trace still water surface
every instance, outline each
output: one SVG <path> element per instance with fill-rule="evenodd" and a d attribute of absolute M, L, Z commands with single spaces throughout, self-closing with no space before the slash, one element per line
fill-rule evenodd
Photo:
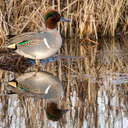
<path fill-rule="evenodd" d="M 44 89 L 44 99 L 42 99 L 36 96 L 18 94 L 12 93 L 12 91 L 8 89 L 8 83 L 9 81 L 17 78 L 22 80 L 25 73 L 35 72 L 36 70 L 34 66 L 35 62 L 29 59 L 22 59 L 19 65 L 15 66 L 19 56 L 15 54 L 10 54 L 0 53 L 0 119 L 0 128 L 54 128 L 112 128 L 128 128 L 128 50 L 127 39 L 122 39 L 122 41 L 116 40 L 118 39 L 104 40 L 100 41 L 100 45 L 95 47 L 90 48 L 93 45 L 85 42 L 81 43 L 76 39 L 64 40 L 63 46 L 58 54 L 46 60 L 41 60 L 39 71 L 42 72 L 44 71 L 50 73 L 57 81 L 58 79 L 61 81 L 63 89 L 63 93 L 59 94 L 61 95 L 57 101 L 60 107 L 63 108 L 70 109 L 63 117 L 60 121 L 56 122 L 51 121 L 47 119 L 44 109 L 49 99 L 46 97 L 45 93 L 50 92 L 49 98 L 53 98 L 54 95 L 50 95 L 51 94 L 54 94 L 58 96 L 59 92 L 54 93 L 51 88 L 57 84 L 52 85 L 52 80 L 48 78 L 48 84 L 49 88 Z M 33 77 L 32 79 L 36 81 L 42 80 L 42 77 L 38 80 Z M 35 93 L 40 91 L 38 89 L 32 92 Z M 44 82 L 47 86 L 47 81 Z M 33 85 L 31 82 L 29 84 Z"/>

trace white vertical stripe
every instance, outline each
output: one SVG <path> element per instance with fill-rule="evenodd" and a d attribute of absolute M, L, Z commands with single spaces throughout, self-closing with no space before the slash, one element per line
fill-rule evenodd
<path fill-rule="evenodd" d="M 44 38 L 44 42 L 48 49 L 49 47 L 50 49 L 50 47 L 46 39 L 47 38 Z"/>
<path fill-rule="evenodd" d="M 50 84 L 47 89 L 46 87 L 45 94 L 47 94 L 51 86 Z"/>

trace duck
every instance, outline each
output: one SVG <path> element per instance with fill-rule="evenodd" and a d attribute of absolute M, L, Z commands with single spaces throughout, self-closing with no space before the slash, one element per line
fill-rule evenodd
<path fill-rule="evenodd" d="M 7 92 L 11 91 L 11 94 L 17 94 L 27 96 L 33 96 L 42 99 L 46 99 L 47 101 L 46 107 L 44 108 L 46 115 L 49 120 L 55 121 L 59 121 L 63 116 L 67 111 L 68 113 L 68 109 L 62 109 L 58 107 L 58 104 L 63 94 L 63 90 L 62 83 L 57 77 L 52 74 L 48 72 L 43 71 L 39 72 L 35 72 L 31 71 L 33 72 L 24 73 L 20 74 L 20 75 L 13 79 L 8 82 L 8 86 L 6 88 Z"/>
<path fill-rule="evenodd" d="M 8 82 L 7 90 L 9 90 L 18 94 L 23 95 L 30 96 L 34 96 L 39 98 L 48 99 L 51 103 L 51 101 L 54 102 L 60 99 L 60 98 L 63 94 L 63 90 L 62 83 L 58 78 L 51 73 L 43 71 L 38 72 L 34 71 L 30 72 L 23 73 L 17 76 L 13 79 L 9 81 Z"/>
<path fill-rule="evenodd" d="M 44 23 L 46 27 L 46 30 L 39 32 L 29 32 L 23 33 L 19 35 L 13 37 L 11 36 L 7 36 L 10 37 L 6 43 L 11 45 L 7 45 L 7 48 L 13 50 L 17 53 L 23 57 L 30 58 L 30 59 L 34 59 L 36 63 L 36 65 L 39 65 L 41 59 L 45 59 L 50 57 L 54 55 L 61 47 L 62 43 L 62 39 L 60 34 L 57 30 L 57 24 L 59 21 L 62 22 L 70 22 L 69 20 L 64 18 L 55 10 L 53 10 L 51 9 L 46 12 L 44 16 Z"/>

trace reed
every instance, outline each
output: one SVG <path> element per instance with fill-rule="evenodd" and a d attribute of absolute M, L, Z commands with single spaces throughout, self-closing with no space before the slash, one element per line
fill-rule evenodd
<path fill-rule="evenodd" d="M 77 127 L 81 128 L 85 126 L 90 127 L 99 127 L 104 124 L 104 127 L 108 126 L 109 127 L 116 126 L 116 119 L 118 118 L 120 119 L 120 113 L 125 115 L 127 115 L 127 107 L 128 103 L 127 96 L 128 87 L 127 80 L 128 64 L 127 57 L 128 55 L 127 50 L 128 46 L 125 39 L 123 42 L 114 39 L 102 40 L 102 43 L 100 43 L 100 50 L 95 47 L 87 49 L 88 44 L 84 44 L 84 47 L 81 46 L 80 41 L 76 36 L 74 39 L 67 40 L 69 39 L 64 40 L 62 48 L 60 51 L 61 55 L 58 57 L 57 61 L 50 62 L 39 66 L 40 71 L 46 71 L 50 72 L 59 77 L 62 81 L 64 90 L 64 94 L 62 100 L 59 104 L 70 110 L 64 117 L 61 121 L 57 123 L 58 128 L 65 126 Z M 0 96 L 0 102 L 2 105 L 0 109 L 2 113 L 0 117 L 1 120 L 1 126 L 8 125 L 8 127 L 12 125 L 13 119 L 15 117 L 17 118 L 16 123 L 20 117 L 20 121 L 19 124 L 21 125 L 25 119 L 25 126 L 32 127 L 42 126 L 46 127 L 51 124 L 46 118 L 45 113 L 43 109 L 46 105 L 44 100 L 39 99 L 32 97 L 25 97 L 14 95 L 8 95 L 6 96 Z M 9 81 L 13 76 L 19 74 L 10 71 L 0 70 L 0 79 L 1 85 L 0 90 L 2 95 L 6 94 L 6 88 L 8 79 Z M 34 67 L 27 66 L 25 72 L 33 71 Z M 121 79 L 127 82 L 114 84 L 114 80 L 120 82 Z M 8 63 L 9 59 L 8 59 L 12 55 L 8 55 L 8 58 L 4 58 L 4 62 Z M 10 68 L 11 66 L 13 70 L 13 66 L 16 63 L 11 63 Z M 115 98 L 117 105 L 113 104 Z M 0 64 L 2 63 L 2 59 L 0 57 Z M 13 58 L 12 60 L 15 61 L 15 57 L 12 56 Z M 9 110 L 11 108 L 12 112 L 11 114 Z M 121 123 L 121 119 L 120 121 L 117 123 Z M 2 69 L 2 64 L 0 66 Z M 26 60 L 22 60 L 23 62 Z M 17 111 L 20 110 L 20 112 Z"/>
<path fill-rule="evenodd" d="M 45 1 L 37 0 L 39 1 L 29 0 L 20 0 L 22 1 L 15 0 L 7 1 L 2 0 L 0 3 L 0 41 L 1 41 L 0 45 L 3 45 L 4 40 L 7 34 L 17 34 L 29 31 L 40 31 L 44 29 L 43 19 L 43 15 L 45 11 L 49 8 L 53 8 L 59 11 L 60 12 L 66 17 L 71 20 L 70 24 L 68 24 L 62 23 L 58 25 L 58 29 L 66 36 L 71 36 L 69 37 L 76 35 L 81 38 L 85 35 L 90 38 L 94 40 L 98 40 L 98 37 L 109 35 L 110 36 L 115 36 L 117 32 L 118 33 L 123 33 L 123 34 L 127 33 L 127 23 L 128 11 L 127 6 L 128 8 L 128 2 L 125 0 L 115 0 L 117 1 L 110 0 L 106 1 L 102 0 L 96 0 L 98 1 L 92 0 L 69 0 L 71 1 L 67 0 L 50 1 L 44 0 Z"/>
<path fill-rule="evenodd" d="M 128 18 L 127 14 L 128 0 L 60 0 L 56 1 L 46 0 L 13 0 L 7 1 L 1 0 L 0 5 L 0 47 L 3 45 L 8 34 L 18 34 L 30 31 L 40 31 L 44 29 L 43 18 L 43 13 L 49 8 L 54 8 L 61 12 L 66 17 L 71 20 L 70 24 L 59 23 L 58 28 L 59 30 L 64 37 L 62 49 L 59 52 L 60 56 L 55 61 L 44 64 L 38 69 L 41 71 L 48 71 L 59 77 L 59 79 L 63 81 L 64 95 L 60 104 L 65 107 L 67 106 L 70 110 L 57 125 L 58 128 L 62 127 L 62 125 L 66 127 L 77 127 L 82 128 L 83 126 L 90 127 L 116 127 L 116 119 L 120 119 L 120 113 L 127 116 L 127 110 L 128 100 L 127 96 L 128 90 L 127 91 L 128 86 L 126 77 L 126 83 L 116 84 L 112 83 L 112 80 L 118 80 L 119 77 L 127 76 L 128 69 L 127 50 L 128 47 L 127 40 L 121 38 L 122 42 L 114 39 L 100 40 L 100 37 L 107 36 L 116 36 L 116 33 L 120 33 L 127 34 Z M 26 97 L 14 96 L 0 96 L 0 112 L 1 110 L 0 119 L 0 125 L 6 127 L 16 124 L 20 117 L 19 125 L 23 125 L 25 120 L 26 127 L 51 127 L 50 122 L 46 118 L 43 109 L 46 105 L 44 100 L 31 97 Z M 14 77 L 13 72 L 18 56 L 10 55 L 0 57 L 0 68 L 6 69 L 10 69 L 7 71 L 0 69 L 0 90 L 1 94 L 6 94 L 5 88 L 7 85 L 7 81 Z M 20 64 L 27 67 L 21 71 L 28 72 L 34 69 L 25 64 L 25 58 Z M 91 44 L 86 38 L 93 40 L 98 40 L 99 46 Z M 116 98 L 117 106 L 113 106 L 113 98 Z M 12 113 L 10 113 L 9 108 L 12 108 Z M 105 111 L 100 111 L 102 107 Z M 13 107 L 14 101 L 16 101 L 14 106 Z M 100 123 L 102 119 L 104 122 Z"/>

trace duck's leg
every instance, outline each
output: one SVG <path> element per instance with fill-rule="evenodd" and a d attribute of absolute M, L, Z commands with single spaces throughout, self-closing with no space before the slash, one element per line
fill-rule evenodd
<path fill-rule="evenodd" d="M 36 65 L 35 65 L 37 70 L 35 71 L 38 71 L 40 63 L 40 59 L 35 59 Z"/>
<path fill-rule="evenodd" d="M 40 60 L 38 59 L 35 60 L 37 66 L 39 66 L 40 62 Z"/>

